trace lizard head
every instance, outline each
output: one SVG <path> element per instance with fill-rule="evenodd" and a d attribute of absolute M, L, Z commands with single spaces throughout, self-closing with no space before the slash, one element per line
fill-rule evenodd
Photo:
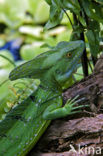
<path fill-rule="evenodd" d="M 42 80 L 43 78 L 48 79 L 48 80 L 52 78 L 52 76 L 55 77 L 56 80 L 62 82 L 62 81 L 66 81 L 71 74 L 74 69 L 75 68 L 80 57 L 83 51 L 84 47 L 84 42 L 82 41 L 73 41 L 71 42 L 61 42 L 55 47 L 54 47 L 50 50 L 44 53 L 39 55 L 35 58 L 17 67 L 13 70 L 11 72 L 9 76 L 10 81 L 11 80 L 14 80 L 22 78 L 29 78 L 38 79 Z"/>
<path fill-rule="evenodd" d="M 80 40 L 79 41 L 63 42 L 59 43 L 56 48 L 59 50 L 58 56 L 59 55 L 61 55 L 61 57 L 57 62 L 55 65 L 54 70 L 54 76 L 57 82 L 61 84 L 66 82 L 71 75 L 74 70 L 77 66 L 78 65 L 78 61 L 80 58 L 83 52 L 85 45 L 84 47 L 84 42 Z"/>

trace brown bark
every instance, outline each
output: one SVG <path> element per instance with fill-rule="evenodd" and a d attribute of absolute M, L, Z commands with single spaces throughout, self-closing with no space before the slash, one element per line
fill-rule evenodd
<path fill-rule="evenodd" d="M 60 119 L 52 121 L 51 125 L 50 125 L 45 133 L 41 138 L 35 147 L 29 154 L 29 156 L 81 156 L 88 156 L 90 151 L 90 155 L 97 155 L 97 150 L 99 146 L 99 148 L 98 155 L 103 155 L 103 113 L 102 109 L 103 101 L 103 71 L 100 72 L 96 73 L 95 73 L 91 75 L 79 82 L 75 84 L 70 88 L 68 90 L 64 91 L 63 96 L 64 103 L 68 100 L 66 99 L 72 98 L 78 95 L 80 95 L 78 99 L 82 99 L 78 104 L 78 105 L 83 104 L 89 105 L 90 106 L 84 109 L 79 113 Z M 70 152 L 71 148 L 71 144 L 78 152 L 78 153 L 72 152 Z M 83 149 L 81 153 L 79 153 L 79 147 L 83 148 Z M 90 148 L 92 149 L 88 152 L 87 149 L 91 149 Z M 102 153 L 100 154 L 100 148 Z M 92 150 L 93 147 L 95 151 Z"/>

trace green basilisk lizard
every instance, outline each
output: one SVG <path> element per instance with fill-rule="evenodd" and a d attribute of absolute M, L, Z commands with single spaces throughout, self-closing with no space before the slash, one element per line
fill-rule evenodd
<path fill-rule="evenodd" d="M 65 42 L 61 42 L 55 47 L 54 47 L 50 50 L 25 63 L 17 67 L 12 71 L 11 72 L 9 76 L 10 80 L 15 80 L 21 78 L 25 78 L 40 79 L 40 84 L 37 90 L 34 92 L 22 102 L 20 103 L 7 114 L 5 118 L 0 124 L 0 156 L 22 156 L 26 155 L 35 144 L 46 129 L 50 123 L 51 120 L 58 118 L 64 117 L 70 114 L 78 112 L 77 108 L 84 107 L 82 106 L 74 107 L 74 101 L 72 100 L 67 103 L 63 106 L 62 105 L 62 87 L 71 75 L 77 64 L 77 63 L 81 56 L 84 49 L 84 42 L 80 40 L 79 41 Z"/>

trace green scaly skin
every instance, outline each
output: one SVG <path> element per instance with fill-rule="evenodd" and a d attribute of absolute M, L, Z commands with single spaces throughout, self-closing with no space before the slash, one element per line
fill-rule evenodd
<path fill-rule="evenodd" d="M 84 44 L 83 41 L 75 41 L 73 42 L 62 42 L 60 43 L 55 47 L 51 50 L 40 55 L 34 59 L 24 64 L 17 67 L 11 72 L 9 76 L 10 80 L 15 80 L 21 78 L 31 78 L 35 79 L 36 78 L 40 79 L 41 82 L 37 90 L 29 96 L 29 97 L 19 104 L 8 113 L 6 117 L 0 124 L 0 155 L 7 156 L 25 156 L 36 143 L 40 137 L 46 129 L 50 123 L 51 120 L 61 117 L 64 117 L 68 115 L 79 111 L 75 110 L 81 107 L 74 107 L 74 103 L 70 101 L 64 106 L 62 108 L 62 87 L 71 75 L 76 66 L 79 59 L 82 54 L 84 48 Z"/>

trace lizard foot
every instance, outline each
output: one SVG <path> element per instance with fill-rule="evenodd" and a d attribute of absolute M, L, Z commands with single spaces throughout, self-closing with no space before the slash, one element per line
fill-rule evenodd
<path fill-rule="evenodd" d="M 68 100 L 64 107 L 66 110 L 67 112 L 68 110 L 69 115 L 77 113 L 82 112 L 82 110 L 78 110 L 78 109 L 86 107 L 89 107 L 89 105 L 85 105 L 75 106 L 75 104 L 84 100 L 86 99 L 84 98 L 78 100 L 76 99 L 80 96 L 78 94 L 76 97 L 72 99 L 68 99 Z"/>

